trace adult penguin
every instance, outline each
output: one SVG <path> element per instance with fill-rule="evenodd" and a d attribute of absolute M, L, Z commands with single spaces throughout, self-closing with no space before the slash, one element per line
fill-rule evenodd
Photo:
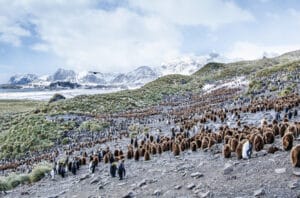
<path fill-rule="evenodd" d="M 124 179 L 122 178 L 125 177 L 126 173 L 125 167 L 124 164 L 124 160 L 122 160 L 118 168 L 119 181 L 120 180 Z"/>
<path fill-rule="evenodd" d="M 116 177 L 117 165 L 118 164 L 114 161 L 115 162 L 111 163 L 110 169 L 110 173 L 112 177 Z"/>
<path fill-rule="evenodd" d="M 245 159 L 250 159 L 251 157 L 252 151 L 252 147 L 253 147 L 251 142 L 248 140 L 243 144 L 242 151 L 242 158 Z"/>

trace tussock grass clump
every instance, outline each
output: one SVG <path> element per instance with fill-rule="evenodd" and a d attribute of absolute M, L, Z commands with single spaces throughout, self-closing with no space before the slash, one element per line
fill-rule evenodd
<path fill-rule="evenodd" d="M 51 170 L 50 166 L 42 165 L 35 167 L 29 177 L 30 177 L 30 181 L 32 182 L 36 182 L 41 180 L 45 175 L 45 173 L 47 173 L 51 171 Z"/>
<path fill-rule="evenodd" d="M 0 192 L 4 191 L 9 190 L 9 187 L 7 182 L 1 179 L 0 180 Z"/>
<path fill-rule="evenodd" d="M 40 164 L 36 166 L 30 174 L 22 174 L 18 175 L 14 173 L 9 175 L 10 176 L 0 178 L 0 192 L 10 190 L 20 185 L 32 183 L 39 181 L 45 176 L 45 174 L 50 172 L 51 170 L 51 165 L 46 163 L 44 164 Z"/>

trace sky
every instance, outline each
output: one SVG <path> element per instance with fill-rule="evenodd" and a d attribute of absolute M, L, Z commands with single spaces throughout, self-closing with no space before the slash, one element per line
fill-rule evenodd
<path fill-rule="evenodd" d="M 76 71 L 125 72 L 142 65 L 157 66 L 164 62 L 180 57 L 205 55 L 214 52 L 230 59 L 252 59 L 261 58 L 264 53 L 273 54 L 279 54 L 300 49 L 300 3 L 294 0 L 165 0 L 44 0 L 0 0 L 0 83 L 6 82 L 11 75 L 24 73 L 49 74 L 60 68 L 72 69 Z"/>

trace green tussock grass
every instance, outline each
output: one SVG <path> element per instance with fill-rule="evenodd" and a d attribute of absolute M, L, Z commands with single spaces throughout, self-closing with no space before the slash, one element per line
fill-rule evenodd
<path fill-rule="evenodd" d="M 190 89 L 188 85 L 192 79 L 190 76 L 176 75 L 168 75 L 147 84 L 139 89 L 133 90 L 129 90 L 121 91 L 114 93 L 95 95 L 90 95 L 88 96 L 84 95 L 73 98 L 68 100 L 60 101 L 44 106 L 44 111 L 45 111 L 51 114 L 59 114 L 70 113 L 79 114 L 79 113 L 96 115 L 100 113 L 110 113 L 139 108 L 154 105 L 160 102 L 165 95 L 170 95 L 183 91 Z"/>
<path fill-rule="evenodd" d="M 294 71 L 298 69 L 300 69 L 300 61 L 293 61 L 295 62 L 290 62 L 282 64 L 279 64 L 274 66 L 270 68 L 266 68 L 261 70 L 262 71 L 257 72 L 256 77 L 267 77 L 272 75 L 273 74 L 280 72 L 290 72 Z"/>
<path fill-rule="evenodd" d="M 10 190 L 20 185 L 22 185 L 36 182 L 41 180 L 45 175 L 45 174 L 50 172 L 51 170 L 51 165 L 47 163 L 41 163 L 34 168 L 30 174 L 17 174 L 13 173 L 8 176 L 4 177 L 0 177 L 0 191 L 5 191 Z"/>
<path fill-rule="evenodd" d="M 7 131 L 0 134 L 1 147 L 1 151 L 0 156 L 8 158 L 20 157 L 28 151 L 40 151 L 44 149 L 49 148 L 54 145 L 54 141 L 61 137 L 61 133 L 69 129 L 68 126 L 49 121 L 42 115 L 28 114 L 23 114 L 14 118 L 11 122 L 11 127 Z"/>
<path fill-rule="evenodd" d="M 12 113 L 14 114 L 22 112 L 26 112 L 34 110 L 39 107 L 45 104 L 45 102 L 40 101 L 22 100 L 0 100 L 0 115 Z"/>

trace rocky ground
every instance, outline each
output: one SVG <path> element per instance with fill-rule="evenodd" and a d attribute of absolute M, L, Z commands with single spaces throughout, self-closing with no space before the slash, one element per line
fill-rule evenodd
<path fill-rule="evenodd" d="M 186 151 L 181 153 L 180 157 L 174 157 L 172 153 L 167 152 L 160 155 L 152 156 L 151 160 L 146 162 L 142 159 L 137 162 L 128 159 L 125 163 L 127 175 L 125 179 L 121 181 L 117 178 L 111 178 L 109 174 L 109 165 L 101 163 L 94 174 L 89 173 L 87 165 L 82 167 L 75 177 L 70 172 L 66 178 L 62 178 L 57 175 L 54 181 L 48 176 L 38 183 L 31 186 L 26 185 L 19 187 L 8 193 L 5 197 L 48 197 L 124 197 L 211 197 L 296 197 L 300 196 L 300 171 L 291 167 L 289 156 L 289 152 L 283 151 L 279 151 L 274 154 L 269 154 L 264 150 L 253 153 L 253 157 L 249 160 L 239 160 L 234 156 L 229 159 L 224 159 L 220 152 L 223 145 L 219 144 L 208 150 L 204 151 L 200 150 L 196 152 Z M 274 145 L 281 147 L 281 140 L 278 136 Z M 122 141 L 114 144 L 120 145 L 125 144 L 128 140 L 123 139 Z M 295 140 L 294 144 L 298 144 L 299 140 Z M 266 150 L 270 145 L 265 145 Z"/>
<path fill-rule="evenodd" d="M 20 197 L 28 198 L 37 197 L 53 198 L 62 197 L 74 198 L 97 197 L 191 197 L 278 197 L 300 197 L 300 170 L 291 167 L 289 152 L 281 150 L 273 154 L 267 153 L 267 149 L 272 145 L 265 145 L 263 150 L 258 152 L 254 152 L 250 160 L 238 160 L 236 156 L 232 152 L 232 157 L 228 159 L 224 158 L 221 153 L 223 144 L 216 144 L 212 148 L 205 150 L 198 149 L 195 153 L 189 150 L 181 152 L 180 156 L 175 157 L 171 152 L 164 152 L 163 154 L 151 155 L 151 161 L 145 161 L 141 159 L 137 162 L 133 160 L 125 160 L 126 175 L 125 179 L 120 181 L 118 178 L 112 178 L 109 173 L 109 164 L 100 163 L 97 168 L 94 174 L 89 173 L 88 166 L 82 166 L 75 176 L 68 172 L 66 179 L 57 175 L 53 181 L 49 175 L 36 184 L 20 186 L 0 196 L 11 198 Z M 251 125 L 258 126 L 263 117 L 270 122 L 274 119 L 275 111 L 271 111 L 257 112 L 256 114 L 246 113 L 241 113 L 241 123 Z M 169 125 L 165 122 L 153 122 L 144 126 L 149 128 L 151 133 L 158 133 L 156 129 L 160 129 L 164 135 L 170 135 L 170 128 L 173 124 Z M 128 138 L 124 138 L 115 142 L 110 142 L 102 146 L 104 149 L 107 145 L 111 148 L 120 148 L 124 149 L 130 142 Z M 229 127 L 236 127 L 236 119 L 233 114 L 229 113 L 226 123 Z M 215 130 L 224 123 L 218 121 L 214 123 L 209 122 L 204 125 Z M 273 145 L 281 148 L 281 139 L 278 135 Z M 300 143 L 300 139 L 295 139 L 294 145 Z M 300 115 L 292 120 L 295 121 L 300 121 Z M 156 120 L 161 117 L 152 117 L 151 119 Z M 99 149 L 97 147 L 90 150 Z"/>

